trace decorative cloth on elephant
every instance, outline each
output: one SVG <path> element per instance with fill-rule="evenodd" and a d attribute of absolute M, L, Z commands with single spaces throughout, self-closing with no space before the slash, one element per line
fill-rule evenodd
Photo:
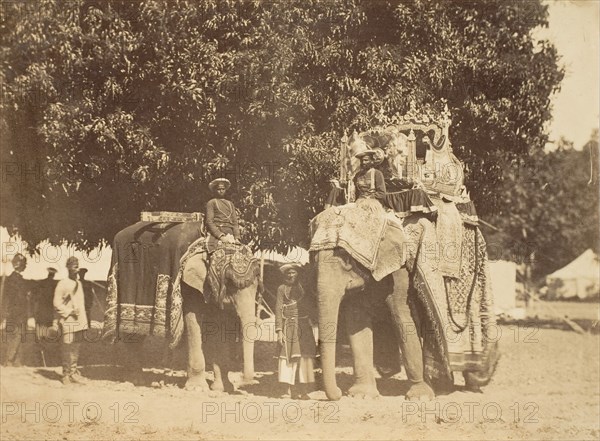
<path fill-rule="evenodd" d="M 182 270 L 181 259 L 192 245 L 200 246 L 198 239 L 202 237 L 202 222 L 193 222 L 177 223 L 138 222 L 117 233 L 114 239 L 112 261 L 108 281 L 107 309 L 104 320 L 104 337 L 116 340 L 123 334 L 154 335 L 168 338 L 171 347 L 176 347 L 183 333 L 182 300 L 180 283 Z"/>
<path fill-rule="evenodd" d="M 310 223 L 311 245 L 309 251 L 314 252 L 324 250 L 330 250 L 338 247 L 342 248 L 347 252 L 359 263 L 371 272 L 374 279 L 378 281 L 400 268 L 404 265 L 404 252 L 405 238 L 402 225 L 398 219 L 391 213 L 387 214 L 382 210 L 371 210 L 368 204 L 355 204 L 351 203 L 342 206 L 332 207 L 318 214 Z"/>
<path fill-rule="evenodd" d="M 386 193 L 385 198 L 386 205 L 390 207 L 399 217 L 405 217 L 415 213 L 421 213 L 429 215 L 436 215 L 438 209 L 434 203 L 424 190 L 420 189 L 411 189 L 402 191 Z"/>
<path fill-rule="evenodd" d="M 479 226 L 479 219 L 473 202 L 467 196 L 463 202 L 455 202 L 457 208 L 459 212 L 464 223 L 475 226 Z"/>
<path fill-rule="evenodd" d="M 453 202 L 446 202 L 439 198 L 430 198 L 438 209 L 436 221 L 436 227 L 437 243 L 439 259 L 439 269 L 443 276 L 458 278 L 461 266 L 463 223 L 460 213 Z"/>
<path fill-rule="evenodd" d="M 253 255 L 252 251 L 246 245 L 226 244 L 222 244 L 210 257 L 208 276 L 209 290 L 205 291 L 204 295 L 206 300 L 223 308 L 226 300 L 227 288 L 227 281 L 231 283 L 238 289 L 242 289 L 248 287 L 256 280 L 259 275 L 260 270 L 257 259 Z"/>
<path fill-rule="evenodd" d="M 483 237 L 478 229 L 468 226 L 463 226 L 461 267 L 459 279 L 444 279 L 439 269 L 435 258 L 427 258 L 422 254 L 427 252 L 422 246 L 428 241 L 435 240 L 436 232 L 434 226 L 427 219 L 420 219 L 415 223 L 404 225 L 409 240 L 420 243 L 418 247 L 408 247 L 407 266 L 412 275 L 412 285 L 413 293 L 410 297 L 411 306 L 420 319 L 426 375 L 435 380 L 453 382 L 453 371 L 471 371 L 483 373 L 489 373 L 493 370 L 497 354 L 497 341 L 490 338 L 494 333 L 495 319 L 493 312 L 493 298 L 489 282 L 489 272 L 486 246 Z"/>

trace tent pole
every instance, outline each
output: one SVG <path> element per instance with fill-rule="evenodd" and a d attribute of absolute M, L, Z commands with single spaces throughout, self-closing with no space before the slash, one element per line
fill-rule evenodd
<path fill-rule="evenodd" d="M 536 296 L 531 296 L 532 299 L 548 307 L 554 314 L 565 322 L 572 329 L 576 332 L 580 334 L 584 334 L 587 332 L 575 322 L 564 315 L 561 318 L 561 313 L 559 312 L 548 302 L 543 301 Z"/>

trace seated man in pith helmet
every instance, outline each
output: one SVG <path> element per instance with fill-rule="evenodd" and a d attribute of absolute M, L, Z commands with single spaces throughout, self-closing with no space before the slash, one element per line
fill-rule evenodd
<path fill-rule="evenodd" d="M 234 204 L 229 200 L 225 198 L 225 194 L 232 184 L 228 179 L 222 178 L 217 178 L 209 183 L 209 187 L 214 196 L 206 205 L 206 216 L 205 220 L 209 235 L 207 243 L 208 252 L 212 254 L 218 247 L 219 243 L 239 244 L 240 235 L 238 219 Z"/>

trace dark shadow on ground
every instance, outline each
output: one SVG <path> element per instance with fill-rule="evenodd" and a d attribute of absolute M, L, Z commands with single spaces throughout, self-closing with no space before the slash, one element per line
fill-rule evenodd
<path fill-rule="evenodd" d="M 47 379 L 54 381 L 61 381 L 61 377 L 60 373 L 53 371 L 55 370 L 43 369 L 35 369 L 35 374 L 39 375 Z"/>
<path fill-rule="evenodd" d="M 282 385 L 278 381 L 278 376 L 276 372 L 272 372 L 262 375 L 258 375 L 254 378 L 258 381 L 256 384 L 243 385 L 239 386 L 239 389 L 254 395 L 272 398 L 279 398 L 281 395 Z"/>

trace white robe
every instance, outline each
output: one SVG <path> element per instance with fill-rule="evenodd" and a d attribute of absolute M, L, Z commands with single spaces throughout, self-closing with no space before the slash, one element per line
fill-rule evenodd
<path fill-rule="evenodd" d="M 55 289 L 53 304 L 55 309 L 60 316 L 63 333 L 71 333 L 88 329 L 88 322 L 85 307 L 85 302 L 82 281 L 77 281 L 67 278 L 59 281 Z M 72 314 L 74 310 L 78 310 L 77 318 Z"/>

